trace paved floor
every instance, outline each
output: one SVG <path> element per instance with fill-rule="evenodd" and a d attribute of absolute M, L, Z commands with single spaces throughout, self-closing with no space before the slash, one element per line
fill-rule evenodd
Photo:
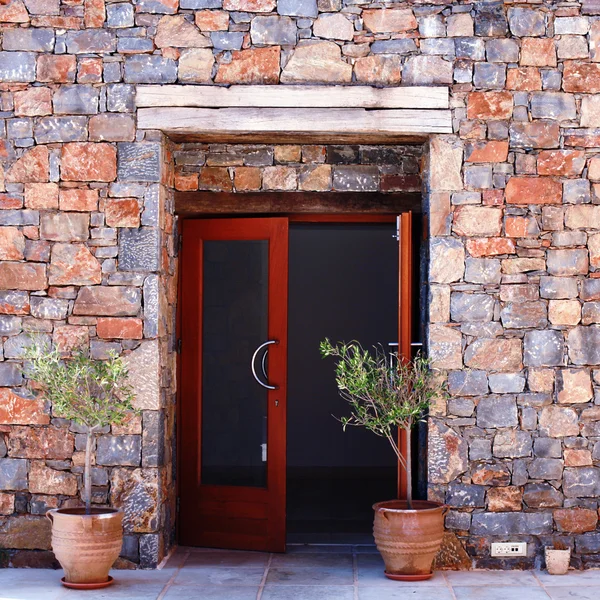
<path fill-rule="evenodd" d="M 598 600 L 600 591 L 600 571 L 573 572 L 561 577 L 553 577 L 544 572 L 522 571 L 499 572 L 495 571 L 439 572 L 429 581 L 413 584 L 390 581 L 384 577 L 381 559 L 372 547 L 300 546 L 291 548 L 286 555 L 192 549 L 179 549 L 163 569 L 154 571 L 114 571 L 115 584 L 105 590 L 80 592 L 63 588 L 60 583 L 60 571 L 20 569 L 0 571 L 0 600 L 217 600 L 393 600 L 397 599 L 434 600 Z"/>

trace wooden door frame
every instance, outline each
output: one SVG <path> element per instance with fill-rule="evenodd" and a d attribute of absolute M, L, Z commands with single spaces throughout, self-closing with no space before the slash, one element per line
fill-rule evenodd
<path fill-rule="evenodd" d="M 334 200 L 334 205 L 332 212 L 313 212 L 309 209 L 305 212 L 276 212 L 267 214 L 249 211 L 240 200 L 244 199 L 248 194 L 235 194 L 238 198 L 238 208 L 236 212 L 222 213 L 223 206 L 219 201 L 219 197 L 235 195 L 219 192 L 176 192 L 175 197 L 177 220 L 177 239 L 179 250 L 181 246 L 183 221 L 190 219 L 208 219 L 218 217 L 228 218 L 286 216 L 291 223 L 392 223 L 396 221 L 397 216 L 412 213 L 421 213 L 421 194 L 379 194 L 367 193 L 354 195 L 363 206 L 378 196 L 396 196 L 398 200 L 392 204 L 403 207 L 399 210 L 390 209 L 389 202 L 382 205 L 374 201 L 373 211 L 348 212 L 339 210 L 338 199 Z M 400 254 L 398 295 L 399 299 L 399 354 L 406 358 L 411 358 L 412 326 L 412 286 L 413 282 L 412 241 L 412 219 L 400 218 L 399 249 Z M 176 393 L 176 462 L 177 468 L 176 486 L 177 500 L 181 492 L 181 463 L 182 459 L 181 446 L 181 353 L 178 349 L 176 363 L 177 388 Z M 178 287 L 176 317 L 176 339 L 181 340 L 181 284 L 183 275 L 180 261 L 178 261 Z M 407 482 L 405 470 L 398 463 L 398 496 L 402 497 L 406 492 Z M 406 437 L 403 431 L 399 429 L 399 446 L 406 454 Z M 176 544 L 179 539 L 181 521 L 177 504 L 176 519 Z M 334 193 L 314 194 L 314 201 L 323 200 Z M 192 211 L 189 200 L 192 193 L 198 203 Z M 277 196 L 294 197 L 299 193 L 288 192 Z M 404 292 L 409 294 L 407 303 L 402 301 Z M 407 248 L 412 249 L 408 256 L 401 251 Z M 402 273 L 409 273 L 410 277 L 403 281 Z M 270 196 L 272 191 L 254 195 Z M 319 205 L 313 205 L 312 198 L 310 204 L 313 209 Z M 282 206 L 290 206 L 284 202 Z"/>

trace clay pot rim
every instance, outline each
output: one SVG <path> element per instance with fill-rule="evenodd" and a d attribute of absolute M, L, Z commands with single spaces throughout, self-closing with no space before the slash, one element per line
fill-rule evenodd
<path fill-rule="evenodd" d="M 446 505 L 438 502 L 422 500 L 417 500 L 413 501 L 413 504 L 419 503 L 429 505 L 426 507 L 418 508 L 414 506 L 412 509 L 404 508 L 395 508 L 385 505 L 394 504 L 401 502 L 406 502 L 403 500 L 389 500 L 376 503 L 371 507 L 376 511 L 383 511 L 395 513 L 422 513 L 430 511 L 436 511 L 440 509 L 447 511 L 449 507 Z"/>
<path fill-rule="evenodd" d="M 556 548 L 552 547 L 554 546 L 544 546 L 545 551 L 546 551 L 560 552 L 571 553 L 571 548 L 564 549 Z"/>
<path fill-rule="evenodd" d="M 105 519 L 113 517 L 118 514 L 123 512 L 123 510 L 119 508 L 101 507 L 94 507 L 91 514 L 86 514 L 84 506 L 77 508 L 69 508 L 53 509 L 47 513 L 57 513 L 62 516 L 71 517 L 84 518 Z"/>

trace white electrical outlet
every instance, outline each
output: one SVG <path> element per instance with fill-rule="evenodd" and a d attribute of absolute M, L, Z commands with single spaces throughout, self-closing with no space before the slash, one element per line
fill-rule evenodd
<path fill-rule="evenodd" d="M 502 543 L 491 543 L 491 557 L 516 557 L 527 556 L 527 543 L 521 542 L 512 543 L 510 542 L 506 542 Z"/>

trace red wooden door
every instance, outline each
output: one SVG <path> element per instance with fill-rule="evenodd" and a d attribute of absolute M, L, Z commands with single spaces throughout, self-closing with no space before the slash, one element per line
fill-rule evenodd
<path fill-rule="evenodd" d="M 288 220 L 284 218 L 220 219 L 185 221 L 183 225 L 181 309 L 180 318 L 181 327 L 180 482 L 179 542 L 185 545 L 281 552 L 285 549 L 286 419 Z"/>

